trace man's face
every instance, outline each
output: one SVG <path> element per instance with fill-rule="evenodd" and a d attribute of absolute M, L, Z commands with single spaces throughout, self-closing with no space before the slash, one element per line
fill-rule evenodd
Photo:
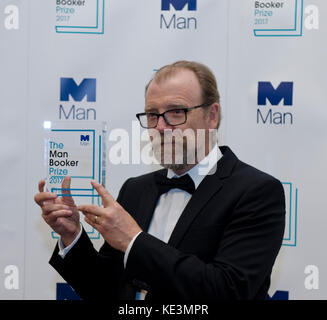
<path fill-rule="evenodd" d="M 200 147 L 204 148 L 204 142 L 197 145 L 196 141 L 198 129 L 207 129 L 214 128 L 212 117 L 208 116 L 202 108 L 198 108 L 192 110 L 187 113 L 187 119 L 186 123 L 175 126 L 168 125 L 162 117 L 160 117 L 156 128 L 148 130 L 151 140 L 154 153 L 157 159 L 164 167 L 179 171 L 189 167 L 192 163 L 195 164 L 198 160 L 194 162 Z M 185 69 L 181 69 L 171 76 L 158 82 L 154 80 L 149 85 L 145 98 L 145 112 L 163 113 L 168 110 L 180 108 L 187 108 L 203 104 L 201 93 L 201 88 L 197 78 L 192 71 Z M 157 130 L 159 134 L 153 135 L 153 130 Z"/>

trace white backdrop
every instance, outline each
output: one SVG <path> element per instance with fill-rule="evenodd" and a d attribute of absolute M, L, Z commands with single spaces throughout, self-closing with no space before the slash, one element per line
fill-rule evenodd
<path fill-rule="evenodd" d="M 43 160 L 43 121 L 48 120 L 102 120 L 108 122 L 109 129 L 122 128 L 131 133 L 135 114 L 144 109 L 144 87 L 157 68 L 180 59 L 194 60 L 207 64 L 216 75 L 221 96 L 222 120 L 219 135 L 219 144 L 230 146 L 240 159 L 275 176 L 283 182 L 286 195 L 287 218 L 283 245 L 274 267 L 269 295 L 275 298 L 304 299 L 327 299 L 325 273 L 327 263 L 324 247 L 327 232 L 324 198 L 326 176 L 324 166 L 327 161 L 327 111 L 324 105 L 326 99 L 327 47 L 325 43 L 327 3 L 323 0 L 283 0 L 277 1 L 227 0 L 2 0 L 0 4 L 0 130 L 2 142 L 0 158 L 1 185 L 0 246 L 0 299 L 57 299 L 56 284 L 64 282 L 48 263 L 56 242 L 52 237 L 50 228 L 41 219 L 39 209 L 32 200 L 37 190 L 37 182 L 44 177 Z M 107 162 L 107 188 L 116 197 L 123 182 L 130 176 L 136 176 L 154 169 L 143 164 L 114 164 Z M 60 101 L 60 78 L 72 78 L 78 86 L 83 79 L 96 79 L 96 101 L 77 101 L 70 95 L 68 101 Z M 92 239 L 98 249 L 104 240 Z M 116 142 L 108 140 L 108 150 Z"/>

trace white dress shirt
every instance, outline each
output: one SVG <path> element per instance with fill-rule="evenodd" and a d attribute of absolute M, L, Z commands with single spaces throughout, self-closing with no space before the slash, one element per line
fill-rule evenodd
<path fill-rule="evenodd" d="M 147 232 L 153 236 L 167 243 L 178 220 L 192 195 L 185 191 L 175 188 L 160 196 L 157 203 L 149 228 Z M 196 190 L 202 181 L 207 174 L 213 174 L 216 170 L 212 170 L 222 156 L 221 152 L 217 145 L 215 145 L 206 157 L 188 171 L 182 175 L 189 174 L 195 185 Z M 59 240 L 59 255 L 63 258 L 78 240 L 82 232 L 82 230 L 72 244 L 65 248 L 60 238 Z M 126 265 L 129 253 L 137 236 L 143 231 L 136 234 L 129 244 L 124 255 L 124 268 Z M 180 177 L 170 169 L 168 169 L 167 178 Z M 138 299 L 143 300 L 145 296 L 142 292 Z"/>

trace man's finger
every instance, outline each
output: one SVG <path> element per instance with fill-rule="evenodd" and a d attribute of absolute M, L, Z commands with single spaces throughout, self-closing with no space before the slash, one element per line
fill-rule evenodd
<path fill-rule="evenodd" d="M 107 207 L 113 203 L 114 203 L 115 200 L 114 199 L 111 195 L 102 185 L 95 181 L 91 181 L 91 183 L 94 188 L 98 193 L 100 196 L 102 200 L 102 203 L 104 207 Z"/>
<path fill-rule="evenodd" d="M 35 202 L 40 206 L 42 206 L 45 201 L 52 201 L 57 198 L 57 195 L 55 193 L 47 192 L 43 192 L 36 194 L 34 198 Z"/>
<path fill-rule="evenodd" d="M 47 215 L 55 211 L 64 210 L 70 210 L 71 212 L 71 207 L 63 204 L 59 204 L 47 203 L 48 204 L 44 204 L 42 208 L 43 210 L 43 214 Z"/>
<path fill-rule="evenodd" d="M 71 182 L 71 178 L 68 176 L 67 176 L 63 179 L 62 184 L 62 194 L 69 196 L 71 196 L 70 188 Z"/>
<path fill-rule="evenodd" d="M 68 218 L 72 216 L 73 214 L 74 213 L 70 210 L 57 210 L 59 211 L 55 211 L 51 212 L 51 215 L 46 214 L 42 214 L 43 218 L 48 220 L 49 221 L 53 221 L 53 222 L 59 218 Z"/>
<path fill-rule="evenodd" d="M 67 176 L 63 179 L 62 184 L 62 196 L 63 202 L 67 204 L 72 206 L 74 205 L 74 201 L 71 195 L 71 180 L 70 176 Z"/>
<path fill-rule="evenodd" d="M 105 213 L 103 211 L 104 209 L 98 206 L 94 205 L 81 205 L 76 208 L 84 214 L 84 215 L 91 214 L 99 216 L 101 216 Z"/>
<path fill-rule="evenodd" d="M 38 184 L 38 189 L 40 193 L 44 191 L 45 181 L 46 180 L 40 180 Z"/>
<path fill-rule="evenodd" d="M 84 219 L 84 221 L 90 225 L 95 229 L 97 230 L 97 227 L 100 225 L 98 225 L 91 220 L 93 219 L 90 219 L 85 216 Z"/>

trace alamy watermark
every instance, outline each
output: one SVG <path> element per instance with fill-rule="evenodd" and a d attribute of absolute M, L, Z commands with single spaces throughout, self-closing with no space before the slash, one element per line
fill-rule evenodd
<path fill-rule="evenodd" d="M 18 290 L 19 288 L 19 270 L 17 266 L 15 265 L 7 265 L 4 269 L 5 278 L 4 279 L 4 285 L 5 289 L 10 290 Z"/>
<path fill-rule="evenodd" d="M 217 161 L 217 156 L 218 148 L 213 148 L 217 141 L 217 129 L 189 129 L 182 130 L 178 128 L 173 130 L 167 129 L 162 132 L 156 129 L 148 129 L 142 131 L 137 121 L 133 121 L 131 135 L 125 128 L 117 128 L 110 130 L 108 137 L 109 146 L 108 155 L 109 163 L 114 165 L 123 164 L 133 164 L 160 165 L 167 168 L 175 169 L 179 169 L 200 163 L 198 171 L 199 175 L 213 174 L 215 171 L 215 165 Z M 210 150 L 213 156 L 205 158 Z M 208 168 L 212 169 L 208 174 Z"/>

